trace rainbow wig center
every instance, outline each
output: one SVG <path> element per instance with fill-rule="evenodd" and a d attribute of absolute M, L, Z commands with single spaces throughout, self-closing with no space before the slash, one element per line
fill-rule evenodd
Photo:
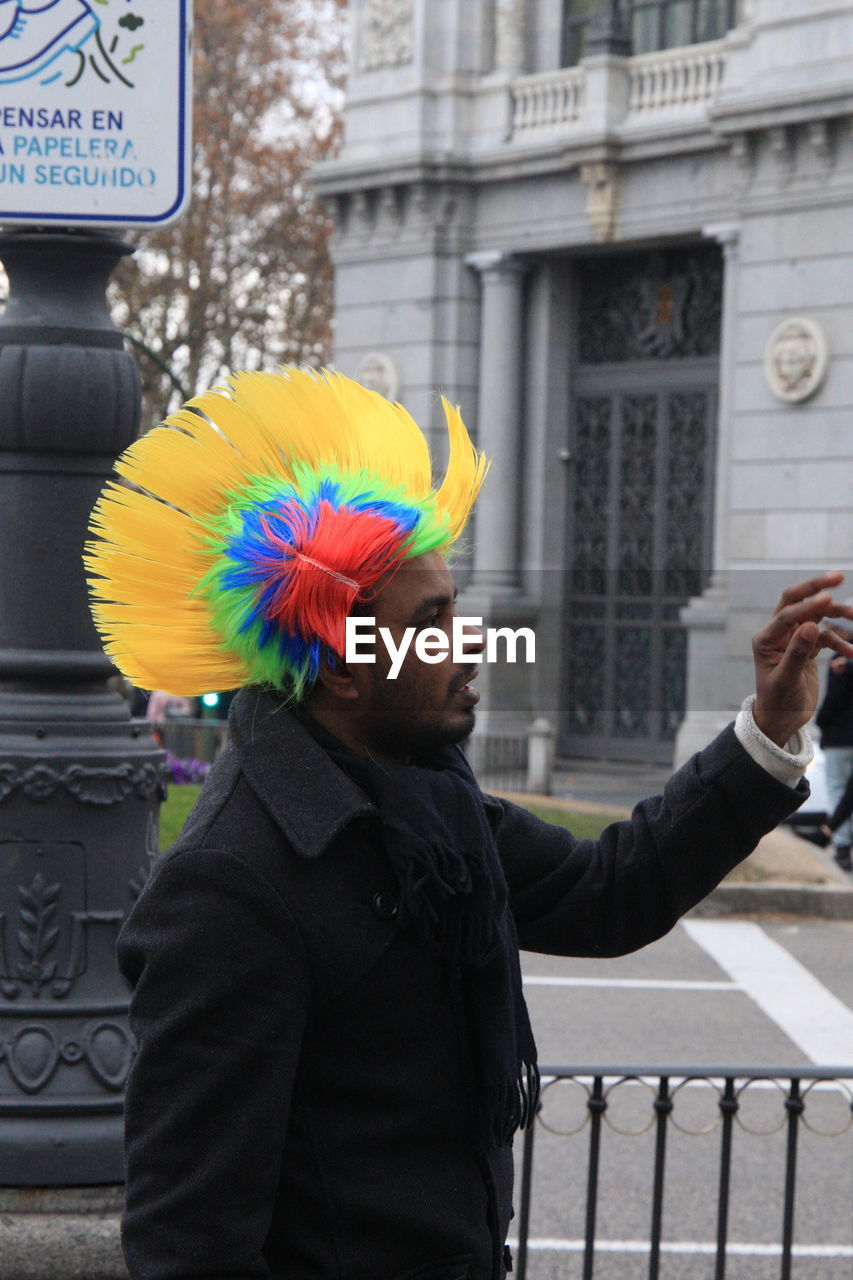
<path fill-rule="evenodd" d="M 224 513 L 207 521 L 206 545 L 215 562 L 198 586 L 198 594 L 206 599 L 214 628 L 251 670 L 254 680 L 287 689 L 299 700 L 316 679 L 324 657 L 345 653 L 345 620 L 355 606 L 373 598 L 380 583 L 404 561 L 449 543 L 449 521 L 430 495 L 418 501 L 364 470 L 348 475 L 335 468 L 296 465 L 293 484 L 263 476 L 254 477 L 229 495 Z"/>

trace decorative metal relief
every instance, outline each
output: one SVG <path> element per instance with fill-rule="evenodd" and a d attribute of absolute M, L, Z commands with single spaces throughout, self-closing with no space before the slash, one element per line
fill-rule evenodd
<path fill-rule="evenodd" d="M 805 317 L 796 317 L 779 324 L 769 338 L 765 353 L 765 375 L 771 390 L 776 397 L 787 403 L 802 402 L 814 394 L 823 383 L 828 366 L 829 354 L 827 340 L 821 327 L 814 321 Z"/>
<path fill-rule="evenodd" d="M 605 665 L 602 661 L 601 630 L 603 611 L 597 601 L 585 607 L 580 597 L 602 597 L 606 590 L 608 533 L 607 515 L 613 429 L 613 411 L 611 397 L 589 396 L 578 401 L 574 454 L 576 458 L 573 512 L 573 536 L 570 578 L 574 604 L 569 632 L 567 677 L 569 732 L 582 737 L 599 734 L 603 727 Z"/>
<path fill-rule="evenodd" d="M 568 632 L 568 726 L 570 732 L 581 737 L 602 733 L 604 721 L 605 666 L 602 653 L 602 625 L 600 621 L 597 625 L 571 625 Z"/>
<path fill-rule="evenodd" d="M 621 595 L 648 596 L 652 594 L 652 569 L 654 544 L 657 434 L 657 395 L 625 396 L 622 405 L 622 443 L 620 477 L 620 514 L 618 544 L 618 566 L 617 590 Z"/>
<path fill-rule="evenodd" d="M 651 734 L 650 711 L 651 682 L 649 677 L 652 669 L 652 635 L 648 628 L 617 628 L 615 642 L 613 734 L 624 739 L 648 738 Z M 637 672 L 645 674 L 645 678 L 637 679 Z"/>
<path fill-rule="evenodd" d="M 682 626 L 672 626 L 663 631 L 663 658 L 661 688 L 661 736 L 668 741 L 674 740 L 679 727 L 683 719 L 686 706 L 687 632 Z"/>
<path fill-rule="evenodd" d="M 9 911 L 0 911 L 0 993 L 6 1000 L 64 999 L 87 968 L 91 928 L 104 928 L 116 935 L 123 919 L 122 912 L 90 912 L 87 907 L 86 863 L 83 845 L 72 842 L 41 843 L 28 841 L 7 841 L 0 844 L 0 901 L 9 905 Z"/>
<path fill-rule="evenodd" d="M 120 802 L 132 794 L 143 799 L 150 799 L 159 794 L 161 798 L 165 798 L 166 781 L 168 777 L 168 767 L 164 764 L 147 763 L 135 766 L 128 762 L 116 766 L 88 768 L 75 764 L 62 769 L 42 762 L 21 770 L 9 762 L 0 764 L 0 803 L 19 789 L 29 798 L 39 801 L 51 799 L 58 790 L 64 789 L 81 802 L 96 805 L 108 805 Z"/>
<path fill-rule="evenodd" d="M 572 591 L 579 595 L 603 595 L 606 589 L 605 582 L 607 559 L 607 510 L 610 476 L 610 464 L 612 403 L 610 397 L 585 397 L 578 402 L 575 453 L 576 458 L 574 500 L 574 534 L 571 558 Z"/>
<path fill-rule="evenodd" d="M 131 903 L 135 903 L 140 895 L 150 875 L 155 862 L 159 855 L 160 811 L 158 807 L 151 810 L 147 818 L 145 844 L 147 857 L 145 861 L 139 865 L 135 875 L 131 876 L 128 882 L 128 888 Z"/>
<path fill-rule="evenodd" d="M 722 258 L 717 248 L 698 247 L 692 250 L 629 255 L 584 263 L 580 268 L 581 323 L 580 328 L 580 356 L 583 363 L 602 363 L 716 355 L 720 342 L 722 287 Z"/>
<path fill-rule="evenodd" d="M 364 0 L 359 31 L 359 44 L 358 67 L 360 72 L 367 72 L 384 68 L 404 65 L 412 61 L 414 41 L 414 0 Z"/>
<path fill-rule="evenodd" d="M 43 875 L 39 872 L 28 887 L 24 885 L 18 885 L 20 927 L 17 933 L 17 939 L 22 958 L 16 965 L 17 975 L 22 984 L 26 984 L 37 999 L 43 987 L 57 976 L 57 960 L 50 957 L 61 932 L 54 922 L 61 885 L 57 883 L 46 883 Z M 3 983 L 5 995 L 12 988 L 16 995 L 20 987 L 7 981 Z M 10 966 L 5 954 L 2 958 L 3 972 L 7 973 Z M 1 934 L 2 950 L 6 952 L 5 939 Z"/>
<path fill-rule="evenodd" d="M 29 1023 L 20 1027 L 5 1040 L 0 1039 L 0 1063 L 4 1063 L 13 1081 L 24 1094 L 33 1095 L 44 1089 L 60 1066 L 85 1065 L 93 1077 L 108 1090 L 118 1093 L 124 1086 L 135 1051 L 133 1036 L 120 1022 L 109 1019 L 88 1021 L 78 1034 L 58 1035 L 56 1029 L 46 1023 Z"/>
<path fill-rule="evenodd" d="M 664 595 L 688 598 L 701 592 L 708 570 L 708 539 L 710 488 L 708 472 L 709 440 L 709 393 L 705 390 L 672 392 L 668 397 L 669 417 L 669 453 L 666 490 Z"/>

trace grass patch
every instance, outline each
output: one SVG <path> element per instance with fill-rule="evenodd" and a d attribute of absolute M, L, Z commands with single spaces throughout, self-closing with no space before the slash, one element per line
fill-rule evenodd
<path fill-rule="evenodd" d="M 605 827 L 618 820 L 614 815 L 597 812 L 580 812 L 526 803 L 524 807 L 552 825 L 566 827 L 578 839 L 597 839 Z"/>
<path fill-rule="evenodd" d="M 184 823 L 200 792 L 200 784 L 169 785 L 167 799 L 162 805 L 160 813 L 160 852 L 164 852 L 174 843 Z"/>

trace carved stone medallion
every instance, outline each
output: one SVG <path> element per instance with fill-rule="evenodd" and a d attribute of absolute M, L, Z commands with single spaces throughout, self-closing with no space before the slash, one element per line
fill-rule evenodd
<path fill-rule="evenodd" d="M 355 379 L 367 388 L 378 392 L 388 400 L 395 401 L 399 394 L 400 382 L 398 372 L 392 358 L 381 352 L 369 352 L 362 357 L 355 371 Z"/>
<path fill-rule="evenodd" d="M 794 317 L 778 325 L 769 338 L 765 352 L 765 375 L 771 390 L 776 397 L 787 403 L 797 403 L 805 400 L 814 394 L 823 382 L 828 365 L 829 353 L 825 334 L 817 323 L 807 317 Z"/>

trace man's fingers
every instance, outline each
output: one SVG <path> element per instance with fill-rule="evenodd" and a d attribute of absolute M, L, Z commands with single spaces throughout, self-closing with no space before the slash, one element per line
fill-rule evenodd
<path fill-rule="evenodd" d="M 833 599 L 830 588 L 837 586 L 844 578 L 842 571 L 833 571 L 793 584 L 784 590 L 773 615 L 766 626 L 753 637 L 753 649 L 756 655 L 773 653 L 778 656 L 780 650 L 787 650 L 798 627 L 806 623 L 818 625 L 826 618 L 842 619 L 853 624 L 853 604 L 839 604 Z M 814 636 L 812 645 L 814 655 L 823 647 L 832 648 L 845 657 L 851 656 L 849 642 L 833 628 L 823 628 L 836 638 L 825 643 Z"/>
<path fill-rule="evenodd" d="M 783 682 L 797 680 L 809 662 L 813 660 L 825 645 L 827 633 L 820 631 L 813 622 L 808 622 L 796 629 L 790 639 L 775 669 L 775 678 Z"/>
<path fill-rule="evenodd" d="M 847 606 L 834 606 L 830 593 L 824 592 L 798 603 L 781 606 L 768 623 L 755 638 L 755 644 L 761 646 L 787 644 L 790 633 L 801 624 L 807 622 L 818 623 L 824 616 L 829 616 L 833 608 L 847 609 Z M 832 616 L 843 616 L 837 613 Z M 849 616 L 853 617 L 852 609 Z"/>
<path fill-rule="evenodd" d="M 835 602 L 826 591 L 798 603 L 784 606 L 772 617 L 767 625 L 756 638 L 760 645 L 776 645 L 787 642 L 787 637 L 793 629 L 807 621 L 818 623 L 823 619 L 829 617 L 846 620 L 853 624 L 853 606 Z"/>
<path fill-rule="evenodd" d="M 788 646 L 786 658 L 789 654 L 794 663 L 801 665 L 816 656 L 821 646 L 821 632 L 814 622 L 807 622 L 795 631 Z"/>
<path fill-rule="evenodd" d="M 832 649 L 844 658 L 853 659 L 853 643 L 845 635 L 830 627 L 819 629 L 818 638 L 818 647 Z"/>
<path fill-rule="evenodd" d="M 841 571 L 834 571 L 791 585 L 784 590 L 774 612 L 774 616 L 789 606 L 797 604 L 811 596 L 826 593 L 828 588 L 834 587 L 843 581 L 844 575 Z"/>

